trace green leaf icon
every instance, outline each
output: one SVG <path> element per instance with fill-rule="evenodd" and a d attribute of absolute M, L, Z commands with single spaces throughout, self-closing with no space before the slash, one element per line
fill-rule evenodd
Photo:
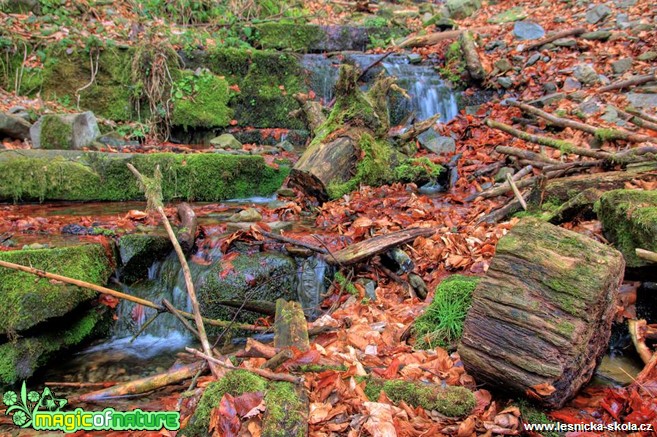
<path fill-rule="evenodd" d="M 3 398 L 3 402 L 6 406 L 10 406 L 15 405 L 18 399 L 17 394 L 13 391 L 9 391 L 4 393 Z"/>
<path fill-rule="evenodd" d="M 55 412 L 58 411 L 66 405 L 68 401 L 64 398 L 56 398 L 55 396 L 47 386 L 43 392 L 39 401 L 34 411 L 41 410 L 47 410 L 51 412 Z"/>

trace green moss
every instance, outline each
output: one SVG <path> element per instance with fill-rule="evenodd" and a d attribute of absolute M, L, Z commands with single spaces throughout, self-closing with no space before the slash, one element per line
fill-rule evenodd
<path fill-rule="evenodd" d="M 102 325 L 98 322 L 105 320 L 106 312 L 93 309 L 81 316 L 65 327 L 56 329 L 40 336 L 23 338 L 0 345 L 0 382 L 6 384 L 13 384 L 22 379 L 27 379 L 40 367 L 44 365 L 63 349 L 74 346 L 100 333 L 99 329 Z"/>
<path fill-rule="evenodd" d="M 355 296 L 359 295 L 358 289 L 355 287 L 353 283 L 347 280 L 341 272 L 336 272 L 334 276 L 335 281 L 339 284 L 342 289 L 346 291 L 350 294 Z"/>
<path fill-rule="evenodd" d="M 448 386 L 443 388 L 433 385 L 401 380 L 386 380 L 375 378 L 367 378 L 364 392 L 370 400 L 377 401 L 382 390 L 388 398 L 396 403 L 403 401 L 410 405 L 419 406 L 427 410 L 435 410 L 444 415 L 451 417 L 461 417 L 470 413 L 475 406 L 475 398 L 471 391 L 463 387 Z"/>
<path fill-rule="evenodd" d="M 595 138 L 596 138 L 601 141 L 606 141 L 613 140 L 618 138 L 618 131 L 614 129 L 608 128 L 599 128 L 595 130 L 594 134 Z"/>
<path fill-rule="evenodd" d="M 180 432 L 182 436 L 190 437 L 199 436 L 206 436 L 208 433 L 209 421 L 212 409 L 219 406 L 221 399 L 225 394 L 229 394 L 233 396 L 239 396 L 245 393 L 258 392 L 264 392 L 267 388 L 267 380 L 245 370 L 235 370 L 227 373 L 226 376 L 215 382 L 210 383 L 205 390 L 188 425 Z"/>
<path fill-rule="evenodd" d="M 433 348 L 437 346 L 448 348 L 452 348 L 461 337 L 464 321 L 471 304 L 471 296 L 480 278 L 457 275 L 452 275 L 440 283 L 436 290 L 433 301 L 421 316 L 416 319 L 413 328 L 417 339 L 416 346 L 422 348 Z"/>
<path fill-rule="evenodd" d="M 300 372 L 311 373 L 321 373 L 327 371 L 331 371 L 344 372 L 348 370 L 347 366 L 343 364 L 339 365 L 329 365 L 309 364 L 299 365 L 298 369 Z"/>
<path fill-rule="evenodd" d="M 37 279 L 34 275 L 0 267 L 0 297 L 3 303 L 0 307 L 0 333 L 5 334 L 24 330 L 48 319 L 64 315 L 81 303 L 96 296 L 94 291 L 64 284 L 54 283 L 44 278 Z M 29 266 L 50 272 L 104 286 L 113 269 L 103 247 L 97 244 L 52 249 L 26 250 L 0 252 L 0 259 L 17 264 Z"/>
<path fill-rule="evenodd" d="M 557 323 L 556 327 L 559 332 L 566 337 L 570 338 L 572 335 L 574 331 L 575 327 L 572 323 L 565 321 L 562 320 Z"/>
<path fill-rule="evenodd" d="M 27 49 L 28 55 L 33 49 L 28 41 L 13 37 L 5 39 L 0 35 L 0 87 L 8 91 L 15 92 L 17 83 L 15 79 L 19 78 L 18 85 L 18 95 L 34 95 L 40 90 L 43 82 L 43 69 L 40 67 L 29 67 L 24 64 L 24 50 Z M 5 42 L 6 46 L 2 43 Z"/>
<path fill-rule="evenodd" d="M 232 112 L 227 106 L 229 99 L 228 81 L 207 71 L 197 75 L 190 71 L 183 71 L 180 79 L 173 84 L 173 102 L 172 125 L 181 126 L 186 130 L 191 127 L 215 128 L 228 126 L 232 116 Z"/>
<path fill-rule="evenodd" d="M 42 122 L 41 149 L 70 150 L 73 146 L 73 126 L 64 122 L 58 115 L 47 115 L 43 117 Z"/>
<path fill-rule="evenodd" d="M 419 184 L 423 184 L 437 179 L 444 169 L 443 167 L 430 161 L 427 157 L 422 157 L 420 158 L 414 158 L 406 160 L 394 169 L 395 179 L 401 182 L 415 182 Z"/>
<path fill-rule="evenodd" d="M 263 23 L 256 26 L 256 40 L 258 45 L 265 49 L 290 50 L 296 52 L 307 52 L 308 48 L 325 38 L 324 31 L 318 26 L 292 23 L 273 22 L 269 23 Z"/>
<path fill-rule="evenodd" d="M 445 61 L 444 65 L 440 70 L 441 77 L 457 86 L 462 84 L 462 76 L 465 71 L 465 62 L 463 58 L 460 45 L 458 41 L 456 41 L 449 45 L 445 54 Z"/>
<path fill-rule="evenodd" d="M 521 414 L 522 419 L 524 423 L 535 424 L 557 424 L 548 418 L 545 412 L 528 403 L 527 401 L 523 400 L 519 400 L 518 404 Z M 545 437 L 560 437 L 560 434 L 556 432 L 544 432 L 541 434 Z"/>
<path fill-rule="evenodd" d="M 295 429 L 297 430 L 296 437 L 302 437 L 306 435 L 306 427 L 299 425 L 304 419 L 304 412 L 305 404 L 301 399 L 293 384 L 286 382 L 271 382 L 265 396 L 266 411 L 263 420 L 262 436 L 267 437 L 281 437 L 296 436 L 290 432 Z"/>
<path fill-rule="evenodd" d="M 554 141 L 556 146 L 557 146 L 562 153 L 571 153 L 572 151 L 573 145 L 570 143 L 566 141 L 561 140 L 557 140 L 555 139 Z"/>
<path fill-rule="evenodd" d="M 144 196 L 126 165 L 129 161 L 145 175 L 152 175 L 156 166 L 160 166 L 163 176 L 163 200 L 180 199 L 202 201 L 211 201 L 271 194 L 279 188 L 290 170 L 286 166 L 277 169 L 267 166 L 261 156 L 231 156 L 208 153 L 187 155 L 167 153 L 149 154 L 139 154 L 128 157 L 116 157 L 100 153 L 89 153 L 80 160 L 71 161 L 60 158 L 33 158 L 19 157 L 0 160 L 0 200 L 66 200 L 109 201 L 142 200 Z"/>

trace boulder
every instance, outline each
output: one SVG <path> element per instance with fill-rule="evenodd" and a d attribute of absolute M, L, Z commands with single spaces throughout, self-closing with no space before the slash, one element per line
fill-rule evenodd
<path fill-rule="evenodd" d="M 607 192 L 601 197 L 596 209 L 598 217 L 602 224 L 604 235 L 616 248 L 622 252 L 628 267 L 640 267 L 647 266 L 649 262 L 636 256 L 635 249 L 639 248 L 651 251 L 657 252 L 657 191 L 629 190 L 621 189 Z"/>
<path fill-rule="evenodd" d="M 429 129 L 418 136 L 418 140 L 421 146 L 430 151 L 436 154 L 445 154 L 454 152 L 456 147 L 455 141 L 452 137 L 438 135 L 433 129 Z"/>
<path fill-rule="evenodd" d="M 466 318 L 463 335 L 458 350 L 466 370 L 477 380 L 520 395 L 524 395 L 545 406 L 553 408 L 561 407 L 589 380 L 607 348 L 618 290 L 623 278 L 625 263 L 621 254 L 616 250 L 585 236 L 533 218 L 524 218 L 498 242 L 496 253 L 485 276 L 478 284 L 472 295 L 472 306 Z"/>
<path fill-rule="evenodd" d="M 131 283 L 148 277 L 148 269 L 155 261 L 160 260 L 167 256 L 171 251 L 173 247 L 171 242 L 167 237 L 154 235 L 134 234 L 129 234 L 121 237 L 118 242 L 120 259 L 121 264 L 120 273 L 122 280 L 127 283 Z"/>
<path fill-rule="evenodd" d="M 11 114 L 0 113 L 0 139 L 4 138 L 8 138 L 21 140 L 30 139 L 30 130 L 31 124 L 19 116 Z"/>
<path fill-rule="evenodd" d="M 480 0 L 448 0 L 444 3 L 449 17 L 458 20 L 466 18 L 470 16 L 480 8 L 481 8 L 481 4 Z"/>
<path fill-rule="evenodd" d="M 278 253 L 263 252 L 254 254 L 240 254 L 234 259 L 218 261 L 199 285 L 197 293 L 201 311 L 206 317 L 227 320 L 231 320 L 238 313 L 236 320 L 249 323 L 254 321 L 262 315 L 252 312 L 228 307 L 221 304 L 222 300 L 229 300 L 241 302 L 245 301 L 258 300 L 273 302 L 280 298 L 288 300 L 296 300 L 296 263 L 292 258 Z"/>
<path fill-rule="evenodd" d="M 513 33 L 516 38 L 520 40 L 530 40 L 542 38 L 545 34 L 545 30 L 538 24 L 530 21 L 519 21 L 514 24 Z"/>
<path fill-rule="evenodd" d="M 657 109 L 657 94 L 651 93 L 637 93 L 629 92 L 625 94 L 625 95 L 629 103 L 633 106 L 640 109 L 648 109 L 653 110 Z"/>
<path fill-rule="evenodd" d="M 611 65 L 612 70 L 614 74 L 619 75 L 627 71 L 632 67 L 633 59 L 631 58 L 624 58 L 617 61 L 612 62 Z"/>
<path fill-rule="evenodd" d="M 598 4 L 592 8 L 587 11 L 585 16 L 586 20 L 589 24 L 596 24 L 605 19 L 612 13 L 611 9 L 607 6 L 603 4 Z"/>
<path fill-rule="evenodd" d="M 88 111 L 80 114 L 50 114 L 42 116 L 30 129 L 30 134 L 33 144 L 33 148 L 53 149 L 62 150 L 79 150 L 89 146 L 96 138 L 100 136 L 100 131 L 95 117 L 92 112 Z"/>
<path fill-rule="evenodd" d="M 258 222 L 262 220 L 262 216 L 258 210 L 254 208 L 247 208 L 243 210 L 230 216 L 226 221 L 233 222 Z"/>
<path fill-rule="evenodd" d="M 223 134 L 210 140 L 210 144 L 217 148 L 238 150 L 242 149 L 242 144 L 231 134 Z"/>

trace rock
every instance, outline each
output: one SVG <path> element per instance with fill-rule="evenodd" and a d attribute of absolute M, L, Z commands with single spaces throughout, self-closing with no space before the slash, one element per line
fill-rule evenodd
<path fill-rule="evenodd" d="M 517 21 L 514 26 L 513 32 L 516 38 L 520 40 L 529 40 L 542 38 L 545 34 L 544 30 L 539 24 L 529 21 Z"/>
<path fill-rule="evenodd" d="M 576 47 L 577 45 L 577 41 L 573 38 L 561 38 L 551 42 L 557 47 Z"/>
<path fill-rule="evenodd" d="M 640 61 L 644 61 L 644 62 L 648 61 L 652 61 L 656 59 L 657 59 L 657 52 L 653 51 L 647 51 L 638 56 L 637 59 Z"/>
<path fill-rule="evenodd" d="M 541 108 L 550 105 L 559 101 L 565 98 L 565 94 L 560 92 L 555 92 L 557 93 L 552 93 L 530 102 L 531 105 Z"/>
<path fill-rule="evenodd" d="M 418 188 L 418 193 L 426 195 L 431 195 L 447 191 L 449 188 L 437 182 L 430 182 Z"/>
<path fill-rule="evenodd" d="M 626 93 L 625 95 L 630 104 L 635 107 L 641 109 L 641 108 L 650 109 L 657 109 L 657 94 L 645 93 Z"/>
<path fill-rule="evenodd" d="M 628 14 L 623 13 L 619 13 L 616 17 L 616 26 L 621 30 L 625 30 L 631 27 L 631 25 Z"/>
<path fill-rule="evenodd" d="M 605 19 L 612 13 L 611 9 L 607 6 L 603 4 L 598 4 L 586 12 L 586 21 L 590 24 L 596 24 Z"/>
<path fill-rule="evenodd" d="M 581 89 L 582 85 L 581 84 L 577 79 L 570 77 L 568 77 L 564 82 L 564 84 L 562 88 L 565 92 L 575 91 Z"/>
<path fill-rule="evenodd" d="M 495 174 L 494 179 L 495 182 L 502 182 L 506 181 L 506 176 L 509 175 L 514 176 L 512 175 L 516 172 L 513 168 L 507 167 L 503 167 Z"/>
<path fill-rule="evenodd" d="M 586 116 L 590 116 L 595 114 L 599 112 L 602 108 L 601 104 L 597 97 L 592 97 L 587 99 L 578 106 L 579 111 Z"/>
<path fill-rule="evenodd" d="M 602 31 L 596 31 L 583 33 L 580 37 L 581 38 L 587 40 L 599 40 L 604 41 L 608 39 L 612 36 L 612 32 L 604 30 L 600 30 Z"/>
<path fill-rule="evenodd" d="M 445 4 L 447 12 L 449 17 L 454 19 L 459 20 L 469 17 L 481 7 L 481 0 L 446 0 Z"/>
<path fill-rule="evenodd" d="M 619 252 L 586 236 L 531 218 L 524 218 L 498 242 L 495 255 L 485 277 L 480 281 L 472 295 L 472 306 L 466 318 L 458 351 L 467 372 L 477 380 L 531 398 L 536 402 L 551 408 L 560 408 L 592 377 L 596 366 L 607 349 L 611 325 L 616 309 L 615 302 L 623 276 L 625 263 Z"/>
<path fill-rule="evenodd" d="M 286 140 L 284 140 L 275 145 L 277 148 L 284 151 L 290 152 L 294 152 L 295 149 L 293 144 Z"/>
<path fill-rule="evenodd" d="M 508 59 L 504 58 L 498 60 L 494 63 L 494 67 L 500 72 L 504 73 L 512 69 L 513 69 L 513 65 L 510 63 Z"/>
<path fill-rule="evenodd" d="M 635 5 L 636 5 L 637 1 L 638 0 L 614 0 L 614 2 L 615 6 L 622 9 L 626 9 Z"/>
<path fill-rule="evenodd" d="M 197 292 L 201 311 L 206 317 L 227 320 L 231 320 L 238 310 L 221 305 L 221 300 L 263 300 L 269 302 L 274 302 L 278 299 L 297 300 L 295 284 L 297 271 L 295 260 L 280 253 L 261 252 L 248 255 L 241 254 L 229 261 L 219 261 L 211 267 L 211 271 L 200 284 Z M 240 310 L 237 320 L 248 323 L 256 320 L 261 315 L 248 311 Z"/>
<path fill-rule="evenodd" d="M 511 88 L 513 85 L 513 81 L 511 78 L 507 77 L 500 77 L 498 78 L 497 79 L 497 83 L 505 89 Z"/>
<path fill-rule="evenodd" d="M 556 84 L 552 82 L 545 82 L 542 87 L 545 92 L 550 94 L 556 92 L 558 88 Z"/>
<path fill-rule="evenodd" d="M 296 198 L 296 193 L 293 189 L 285 187 L 281 187 L 283 188 L 279 188 L 276 192 L 280 197 L 288 198 L 292 198 L 292 199 Z"/>
<path fill-rule="evenodd" d="M 420 144 L 426 149 L 436 154 L 445 154 L 454 152 L 456 147 L 455 141 L 452 137 L 438 135 L 433 129 L 429 129 L 421 134 L 417 137 Z"/>
<path fill-rule="evenodd" d="M 0 113 L 0 139 L 4 138 L 8 138 L 22 140 L 30 139 L 30 130 L 31 124 L 19 116 L 12 114 Z"/>
<path fill-rule="evenodd" d="M 632 67 L 633 59 L 631 58 L 625 58 L 614 62 L 612 62 L 611 67 L 614 74 L 619 75 L 627 71 Z"/>
<path fill-rule="evenodd" d="M 616 248 L 622 252 L 628 267 L 641 267 L 648 266 L 649 262 L 636 256 L 635 249 L 639 248 L 651 251 L 657 252 L 657 191 L 629 190 L 613 190 L 602 195 L 596 211 L 602 226 L 604 235 Z"/>
<path fill-rule="evenodd" d="M 61 234 L 80 235 L 87 235 L 93 233 L 93 227 L 88 227 L 82 226 L 78 224 L 66 224 L 61 229 Z"/>
<path fill-rule="evenodd" d="M 493 40 L 485 45 L 485 50 L 490 51 L 492 51 L 498 49 L 505 49 L 507 46 L 506 42 L 501 40 Z"/>
<path fill-rule="evenodd" d="M 541 55 L 538 53 L 534 53 L 527 61 L 526 66 L 531 66 L 533 65 L 541 59 Z"/>
<path fill-rule="evenodd" d="M 623 126 L 627 123 L 618 116 L 618 112 L 613 106 L 607 105 L 603 114 L 600 118 L 605 121 L 621 126 Z"/>
<path fill-rule="evenodd" d="M 327 290 L 327 286 L 332 282 L 334 273 L 334 268 L 328 265 L 325 260 L 317 256 L 312 256 L 302 260 L 297 273 L 298 277 L 297 295 L 306 316 L 313 320 L 320 315 L 320 310 L 321 302 Z"/>
<path fill-rule="evenodd" d="M 96 297 L 96 292 L 43 278 L 39 279 L 31 274 L 2 268 L 0 272 L 0 291 L 4 304 L 0 306 L 0 344 L 3 336 L 10 334 L 14 335 L 32 328 L 45 321 L 64 316 L 84 302 Z M 89 244 L 50 249 L 17 250 L 0 252 L 0 260 L 28 266 L 99 285 L 105 285 L 112 271 L 112 264 L 101 244 Z"/>
<path fill-rule="evenodd" d="M 241 150 L 243 145 L 231 134 L 223 134 L 210 140 L 210 144 L 216 148 L 226 149 Z"/>
<path fill-rule="evenodd" d="M 258 222 L 262 220 L 262 216 L 257 209 L 253 208 L 247 208 L 234 214 L 227 219 L 227 221 L 232 222 Z"/>
<path fill-rule="evenodd" d="M 275 155 L 280 153 L 280 149 L 276 148 L 278 147 L 265 145 L 264 146 L 260 146 L 256 148 L 256 149 L 252 151 L 252 154 L 265 155 Z"/>
<path fill-rule="evenodd" d="M 495 24 L 499 24 L 517 21 L 527 19 L 527 15 L 522 7 L 513 7 L 503 12 L 499 13 L 492 17 L 487 20 L 490 23 Z"/>
<path fill-rule="evenodd" d="M 19 117 L 31 124 L 31 117 L 26 108 L 22 106 L 18 105 L 11 107 L 7 112 L 12 115 Z"/>
<path fill-rule="evenodd" d="M 292 228 L 294 223 L 285 221 L 274 221 L 266 223 L 273 233 L 282 230 L 287 230 Z M 242 230 L 247 231 L 253 226 L 253 222 L 232 222 L 226 224 L 226 228 L 231 231 Z"/>
<path fill-rule="evenodd" d="M 599 78 L 597 73 L 591 64 L 580 64 L 575 67 L 574 71 L 574 75 L 577 80 L 583 84 L 588 85 L 592 85 L 598 82 Z"/>
<path fill-rule="evenodd" d="M 409 53 L 407 56 L 407 58 L 410 64 L 418 64 L 422 62 L 422 57 L 420 54 L 414 53 Z"/>
<path fill-rule="evenodd" d="M 120 237 L 118 241 L 121 266 L 119 270 L 122 281 L 129 283 L 135 282 L 148 277 L 148 270 L 155 261 L 162 260 L 170 253 L 173 248 L 172 244 L 168 238 L 163 236 L 139 234 L 129 234 Z"/>
<path fill-rule="evenodd" d="M 34 148 L 52 149 L 61 150 L 80 150 L 91 145 L 94 140 L 101 135 L 95 116 L 91 111 L 86 112 L 77 114 L 52 114 L 41 116 L 37 122 L 30 129 L 30 134 Z"/>

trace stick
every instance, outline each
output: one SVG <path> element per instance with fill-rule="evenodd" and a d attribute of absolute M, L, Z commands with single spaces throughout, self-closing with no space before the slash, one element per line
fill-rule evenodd
<path fill-rule="evenodd" d="M 197 299 L 191 274 L 185 255 L 171 226 L 162 205 L 161 184 L 161 180 L 158 182 L 158 175 L 162 176 L 159 171 L 159 167 L 156 168 L 154 180 L 150 181 L 146 180 L 131 163 L 127 163 L 128 168 L 138 179 L 149 201 L 153 203 L 157 211 L 160 215 L 170 240 L 181 264 L 188 294 L 192 304 L 195 323 L 204 352 L 209 356 L 212 356 L 212 349 L 208 340 L 200 311 L 200 307 Z M 216 379 L 221 375 L 214 365 L 215 364 L 208 362 L 212 374 Z M 156 193 L 148 192 L 155 189 Z M 154 187 L 148 185 L 154 183 Z"/>
<path fill-rule="evenodd" d="M 586 32 L 586 29 L 582 28 L 574 28 L 576 29 L 571 29 L 557 32 L 543 38 L 536 42 L 530 44 L 524 47 L 522 51 L 528 51 L 537 48 L 561 38 L 572 36 L 576 36 Z"/>
<path fill-rule="evenodd" d="M 548 137 L 531 134 L 514 128 L 506 124 L 490 119 L 485 122 L 490 127 L 500 130 L 523 140 L 561 150 L 565 153 L 573 153 L 581 156 L 585 156 L 600 159 L 607 159 L 611 157 L 609 153 L 589 149 L 585 149 L 577 146 L 572 143 L 565 141 Z"/>
<path fill-rule="evenodd" d="M 624 109 L 629 113 L 635 115 L 645 120 L 649 121 L 653 123 L 657 123 L 657 117 L 651 115 L 637 109 L 631 106 L 629 106 Z"/>
<path fill-rule="evenodd" d="M 635 251 L 636 255 L 640 258 L 649 261 L 653 263 L 657 263 L 657 253 L 643 249 L 639 248 L 636 248 Z"/>
<path fill-rule="evenodd" d="M 628 329 L 633 343 L 635 347 L 637 352 L 644 363 L 644 364 L 648 364 L 652 358 L 653 352 L 648 348 L 642 335 L 640 335 L 639 330 L 640 326 L 645 326 L 645 320 L 628 319 Z"/>
<path fill-rule="evenodd" d="M 210 356 L 206 355 L 200 351 L 192 348 L 186 347 L 187 351 L 201 358 L 203 358 L 229 370 L 245 370 L 271 380 L 290 382 L 297 385 L 303 385 L 304 379 L 300 377 L 296 377 L 292 375 L 271 372 L 263 369 L 255 368 L 239 368 Z"/>
<path fill-rule="evenodd" d="M 388 52 L 362 70 L 360 75 L 357 80 L 358 81 L 362 80 L 362 79 L 369 70 L 380 63 L 394 52 Z"/>
<path fill-rule="evenodd" d="M 105 388 L 113 386 L 119 383 L 114 381 L 100 382 L 66 382 L 50 381 L 43 384 L 47 386 L 60 387 L 87 388 Z"/>
<path fill-rule="evenodd" d="M 606 92 L 619 89 L 630 87 L 657 80 L 657 73 L 635 76 L 629 79 L 613 83 L 599 88 L 597 92 Z"/>
<path fill-rule="evenodd" d="M 497 146 L 495 149 L 498 153 L 525 159 L 532 161 L 541 161 L 541 162 L 557 164 L 560 162 L 558 161 L 543 155 L 534 152 L 513 147 L 505 146 Z"/>
<path fill-rule="evenodd" d="M 602 140 L 623 140 L 633 142 L 650 142 L 655 140 L 653 137 L 636 134 L 623 130 L 608 128 L 597 128 L 593 126 L 573 120 L 568 119 L 555 116 L 551 114 L 533 106 L 513 100 L 508 100 L 509 105 L 516 107 L 545 119 L 558 126 L 563 127 L 567 127 L 583 131 L 593 135 Z"/>
<path fill-rule="evenodd" d="M 136 338 L 140 335 L 146 330 L 148 326 L 154 322 L 161 313 L 161 312 L 158 311 L 152 316 L 144 323 L 142 325 L 139 330 L 135 333 L 129 342 L 130 343 L 132 344 Z"/>
<path fill-rule="evenodd" d="M 397 45 L 402 48 L 409 48 L 429 46 L 434 45 L 442 41 L 452 39 L 457 39 L 464 30 L 452 30 L 454 31 L 438 32 L 432 33 L 428 35 L 407 37 Z M 485 26 L 469 29 L 471 32 L 476 33 L 488 32 L 497 28 L 500 26 Z"/>
<path fill-rule="evenodd" d="M 440 117 L 440 114 L 436 114 L 431 117 L 420 122 L 414 124 L 408 129 L 402 133 L 395 137 L 403 141 L 408 141 L 415 138 L 427 130 L 434 126 Z"/>
<path fill-rule="evenodd" d="M 533 170 L 533 166 L 531 165 L 527 165 L 524 167 L 512 176 L 512 181 L 516 181 L 521 179 L 527 175 L 531 174 Z"/>
<path fill-rule="evenodd" d="M 262 230 L 259 230 L 260 233 L 266 237 L 286 243 L 306 248 L 315 252 L 323 254 L 328 254 L 327 250 L 321 247 L 308 243 L 273 233 Z"/>
<path fill-rule="evenodd" d="M 618 108 L 615 108 L 618 114 L 628 119 L 629 121 L 637 126 L 657 132 L 657 123 L 646 120 L 640 117 L 624 111 Z M 657 138 L 655 138 L 655 142 L 657 142 Z"/>
<path fill-rule="evenodd" d="M 527 209 L 527 205 L 521 193 L 512 178 L 510 174 L 507 174 L 506 177 L 507 181 L 511 187 L 514 194 L 516 198 L 520 203 L 520 204 L 525 212 Z"/>
<path fill-rule="evenodd" d="M 476 199 L 480 197 L 484 199 L 489 198 L 496 197 L 504 194 L 508 192 L 511 187 L 507 182 L 499 186 L 493 187 L 483 192 L 475 193 L 471 195 L 464 200 L 471 201 Z M 525 188 L 533 184 L 539 178 L 536 176 L 518 181 L 516 184 L 517 188 Z"/>

